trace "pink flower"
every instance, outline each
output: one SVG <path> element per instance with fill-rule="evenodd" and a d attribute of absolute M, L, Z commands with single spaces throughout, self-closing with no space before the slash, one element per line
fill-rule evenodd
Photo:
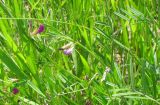
<path fill-rule="evenodd" d="M 74 46 L 73 42 L 71 42 L 67 44 L 60 48 L 58 49 L 61 50 L 62 50 L 65 55 L 71 55 L 73 51 L 74 47 Z"/>
<path fill-rule="evenodd" d="M 31 34 L 32 35 L 34 35 L 42 33 L 44 30 L 45 29 L 43 24 L 41 24 L 38 29 L 34 30 Z"/>
<path fill-rule="evenodd" d="M 13 88 L 12 93 L 15 94 L 19 93 L 19 90 L 17 88 Z"/>
<path fill-rule="evenodd" d="M 44 26 L 45 25 L 41 24 L 38 29 L 37 32 L 38 33 L 40 33 L 44 31 Z"/>
<path fill-rule="evenodd" d="M 64 50 L 64 54 L 67 55 L 71 55 L 73 50 L 73 47 L 72 47 L 68 49 L 66 49 Z"/>

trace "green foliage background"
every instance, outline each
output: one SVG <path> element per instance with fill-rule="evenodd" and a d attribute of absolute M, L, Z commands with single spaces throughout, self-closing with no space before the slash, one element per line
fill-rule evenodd
<path fill-rule="evenodd" d="M 19 103 L 23 105 L 29 104 L 33 105 L 37 104 L 42 105 L 50 104 L 55 105 L 120 105 L 159 105 L 160 103 L 160 21 L 160 0 L 1 0 L 0 3 L 0 103 L 6 105 Z M 73 42 L 75 46 L 73 53 L 69 56 L 62 54 L 64 52 L 57 50 L 69 42 Z M 40 23 L 45 25 L 45 31 L 37 35 L 31 35 L 30 32 L 39 27 Z M 14 87 L 19 88 L 19 93 L 15 95 L 11 92 Z M 106 67 L 110 69 L 110 73 L 105 71 Z M 29 23 L 32 23 L 33 27 L 29 27 Z"/>

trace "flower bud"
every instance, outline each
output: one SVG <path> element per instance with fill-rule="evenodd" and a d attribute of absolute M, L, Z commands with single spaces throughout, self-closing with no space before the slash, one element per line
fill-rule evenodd
<path fill-rule="evenodd" d="M 12 93 L 14 94 L 18 94 L 19 92 L 20 91 L 16 88 L 13 88 Z"/>

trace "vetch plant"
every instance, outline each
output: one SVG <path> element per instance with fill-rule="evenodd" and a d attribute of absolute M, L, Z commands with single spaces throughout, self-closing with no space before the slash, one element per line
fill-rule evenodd
<path fill-rule="evenodd" d="M 73 51 L 74 47 L 74 46 L 73 42 L 71 42 L 67 44 L 60 48 L 59 49 L 59 50 L 63 50 L 63 53 L 66 55 L 71 55 Z"/>
<path fill-rule="evenodd" d="M 19 93 L 19 89 L 17 88 L 13 88 L 12 93 L 16 95 L 17 94 Z"/>
<path fill-rule="evenodd" d="M 72 0 L 72 3 L 68 0 L 59 0 L 58 4 L 50 0 L 46 0 L 34 2 L 34 0 L 15 0 L 11 4 L 11 0 L 1 0 L 0 7 L 0 82 L 1 86 L 0 99 L 0 104 L 13 104 L 36 105 L 40 104 L 49 105 L 68 105 L 72 104 L 83 105 L 116 105 L 120 104 L 129 105 L 138 105 L 142 104 L 147 105 L 160 105 L 160 83 L 159 78 L 160 72 L 159 68 L 160 64 L 160 30 L 158 22 L 160 18 L 153 18 L 156 16 L 159 5 L 158 0 L 145 0 L 145 4 L 142 0 L 138 2 L 135 0 L 82 0 Z M 55 53 L 55 49 L 57 49 L 58 53 Z M 45 35 L 41 36 L 45 31 Z M 17 103 L 19 99 L 21 102 Z"/>
<path fill-rule="evenodd" d="M 41 24 L 38 29 L 37 29 L 30 34 L 33 35 L 34 35 L 42 33 L 44 30 L 45 29 L 43 24 Z"/>
<path fill-rule="evenodd" d="M 45 25 L 41 24 L 38 29 L 37 32 L 38 33 L 40 33 L 44 31 L 44 26 Z"/>
<path fill-rule="evenodd" d="M 67 55 L 71 55 L 73 51 L 73 47 L 70 48 L 65 50 L 64 49 L 64 54 Z"/>

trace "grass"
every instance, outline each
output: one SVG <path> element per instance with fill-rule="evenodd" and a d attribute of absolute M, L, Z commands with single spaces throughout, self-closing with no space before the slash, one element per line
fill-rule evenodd
<path fill-rule="evenodd" d="M 31 105 L 102 105 L 137 105 L 141 104 L 148 105 L 160 105 L 160 33 L 159 29 L 160 11 L 158 0 L 1 0 L 0 3 L 0 104 L 8 105 L 12 104 Z M 62 49 L 66 44 L 72 42 L 73 50 L 70 55 L 66 55 L 62 52 L 69 48 Z M 38 34 L 32 35 L 31 33 L 38 28 L 40 24 L 44 25 L 45 30 Z M 14 88 L 19 89 L 18 93 L 14 94 L 13 91 Z"/>

